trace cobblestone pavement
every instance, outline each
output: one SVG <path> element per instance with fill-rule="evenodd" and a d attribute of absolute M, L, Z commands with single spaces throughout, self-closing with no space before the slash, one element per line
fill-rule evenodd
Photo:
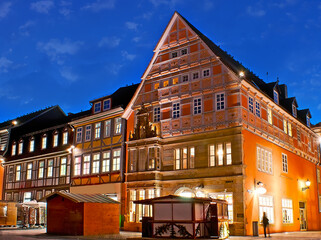
<path fill-rule="evenodd" d="M 104 239 L 117 240 L 122 239 L 137 240 L 141 239 L 141 233 L 131 232 L 120 232 L 120 234 L 104 235 L 106 236 L 86 237 L 62 236 L 46 235 L 46 229 L 0 229 L 0 240 L 36 240 L 40 239 L 61 240 L 71 240 L 75 239 L 80 240 L 91 240 Z M 233 236 L 228 239 L 233 240 L 258 240 L 263 239 L 284 240 L 288 239 L 303 240 L 321 240 L 321 231 L 309 231 L 307 232 L 301 232 L 279 233 L 271 234 L 271 238 L 264 238 L 264 236 L 256 237 L 233 237 Z"/>

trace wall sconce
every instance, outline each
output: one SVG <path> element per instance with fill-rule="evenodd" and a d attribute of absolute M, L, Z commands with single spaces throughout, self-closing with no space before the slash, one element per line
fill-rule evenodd
<path fill-rule="evenodd" d="M 307 181 L 305 183 L 306 187 L 304 187 L 303 186 L 302 191 L 308 190 L 306 189 L 309 189 L 309 185 L 310 187 L 311 183 L 308 178 Z"/>
<path fill-rule="evenodd" d="M 255 188 L 256 193 L 261 194 L 265 194 L 267 191 L 265 187 L 264 186 L 263 182 L 259 181 L 255 183 L 256 190 Z"/>

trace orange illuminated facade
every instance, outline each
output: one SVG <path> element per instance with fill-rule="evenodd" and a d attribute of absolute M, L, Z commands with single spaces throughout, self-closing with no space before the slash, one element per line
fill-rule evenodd
<path fill-rule="evenodd" d="M 125 178 L 127 193 L 126 215 L 124 228 L 128 230 L 140 230 L 142 217 L 148 215 L 151 209 L 145 206 L 136 205 L 134 201 L 172 194 L 184 196 L 209 197 L 227 200 L 229 213 L 230 229 L 232 235 L 252 235 L 257 222 L 259 233 L 264 232 L 261 223 L 263 212 L 266 212 L 270 220 L 271 232 L 321 230 L 320 195 L 320 162 L 318 136 L 311 128 L 310 120 L 311 115 L 308 109 L 299 110 L 296 99 L 288 96 L 286 85 L 277 82 L 266 83 L 217 46 L 179 14 L 175 12 L 154 50 L 154 55 L 143 76 L 137 92 L 122 116 L 127 120 L 127 160 Z"/>

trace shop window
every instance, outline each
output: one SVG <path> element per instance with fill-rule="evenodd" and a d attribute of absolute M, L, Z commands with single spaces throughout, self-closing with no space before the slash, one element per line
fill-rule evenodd
<path fill-rule="evenodd" d="M 283 223 L 293 223 L 293 209 L 292 200 L 290 199 L 282 199 L 282 215 Z"/>
<path fill-rule="evenodd" d="M 274 212 L 273 197 L 271 196 L 259 196 L 259 220 L 262 221 L 263 217 L 263 213 L 265 212 L 268 219 L 269 219 L 269 223 L 272 224 L 274 223 Z"/>

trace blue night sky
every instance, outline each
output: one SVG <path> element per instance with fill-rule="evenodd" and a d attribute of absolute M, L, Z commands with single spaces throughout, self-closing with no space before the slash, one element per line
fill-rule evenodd
<path fill-rule="evenodd" d="M 127 84 L 138 83 L 153 54 L 153 50 L 172 15 L 176 10 L 213 41 L 267 82 L 274 81 L 279 77 L 280 82 L 288 85 L 289 97 L 296 96 L 300 109 L 310 108 L 313 123 L 321 122 L 321 2 L 312 0 L 227 1 L 221 0 L 139 0 L 135 1 L 99 0 L 86 1 L 82 0 L 44 0 L 40 1 L 0 0 L 0 122 L 57 104 L 66 112 L 77 112 L 90 108 L 89 101 L 112 93 L 118 88 Z"/>

